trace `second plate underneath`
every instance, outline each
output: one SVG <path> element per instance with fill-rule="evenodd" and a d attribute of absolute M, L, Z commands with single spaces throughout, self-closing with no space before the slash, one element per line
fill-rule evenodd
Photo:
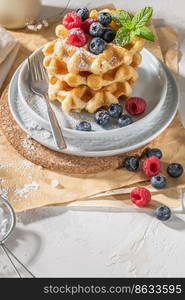
<path fill-rule="evenodd" d="M 119 139 L 114 139 L 114 134 L 111 139 L 104 138 L 104 133 L 101 140 L 94 138 L 89 138 L 88 142 L 81 138 L 77 139 L 75 138 L 67 139 L 67 149 L 64 151 L 60 151 L 69 154 L 83 156 L 102 156 L 115 155 L 134 150 L 148 143 L 160 134 L 170 123 L 173 119 L 177 110 L 178 102 L 178 96 L 176 84 L 169 70 L 165 66 L 165 70 L 168 80 L 168 86 L 166 98 L 158 113 L 151 118 L 149 122 L 146 119 L 142 122 L 138 122 L 137 130 L 126 130 L 121 134 Z M 23 106 L 18 93 L 18 80 L 20 69 L 20 67 L 13 76 L 9 89 L 9 104 L 12 114 L 19 125 L 24 131 L 41 144 L 55 151 L 57 151 L 54 141 L 50 132 L 44 128 L 42 128 L 30 114 L 28 110 Z M 30 128 L 30 124 L 35 124 L 31 130 Z"/>

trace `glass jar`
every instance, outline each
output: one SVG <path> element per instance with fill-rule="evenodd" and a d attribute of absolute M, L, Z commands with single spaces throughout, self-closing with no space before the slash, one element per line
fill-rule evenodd
<path fill-rule="evenodd" d="M 41 0 L 0 0 L 0 24 L 8 29 L 16 29 L 25 27 L 25 23 L 29 20 L 27 19 L 33 19 L 37 18 L 40 12 L 41 6 Z"/>

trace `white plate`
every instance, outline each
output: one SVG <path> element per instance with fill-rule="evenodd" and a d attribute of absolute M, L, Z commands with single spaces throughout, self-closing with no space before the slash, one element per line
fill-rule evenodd
<path fill-rule="evenodd" d="M 170 124 L 174 117 L 177 110 L 178 102 L 178 93 L 176 84 L 174 79 L 167 67 L 163 66 L 163 68 L 167 76 L 167 95 L 159 111 L 151 117 L 149 122 L 146 117 L 140 122 L 138 122 L 137 130 L 129 130 L 130 125 L 120 136 L 119 134 L 120 139 L 114 139 L 114 135 L 111 140 L 104 138 L 104 132 L 102 135 L 102 144 L 98 139 L 91 137 L 88 142 L 84 142 L 84 138 L 80 138 L 77 140 L 72 138 L 67 140 L 67 149 L 63 152 L 69 154 L 84 156 L 104 156 L 120 154 L 126 152 L 136 149 L 148 143 L 156 137 Z M 52 135 L 48 136 L 48 131 L 37 126 L 30 130 L 30 124 L 35 121 L 28 111 L 23 105 L 18 94 L 18 79 L 21 68 L 20 67 L 13 76 L 9 89 L 9 103 L 10 109 L 16 121 L 23 130 L 33 138 L 43 145 L 55 151 L 56 149 Z M 84 149 L 86 145 L 88 149 Z M 88 150 L 90 147 L 91 151 Z"/>
<path fill-rule="evenodd" d="M 63 133 L 66 139 L 77 139 L 82 138 L 87 143 L 91 138 L 100 139 L 101 142 L 104 138 L 111 139 L 120 139 L 120 135 L 129 130 L 137 130 L 137 126 L 144 120 L 148 120 L 155 114 L 157 114 L 165 100 L 167 89 L 167 82 L 166 73 L 160 60 L 159 60 L 148 51 L 145 48 L 142 52 L 142 63 L 138 69 L 139 79 L 135 85 L 133 95 L 146 99 L 147 103 L 147 108 L 143 114 L 134 118 L 135 122 L 127 127 L 119 128 L 116 121 L 105 128 L 98 125 L 94 120 L 94 114 L 90 114 L 86 112 L 76 113 L 65 113 L 61 111 L 60 104 L 56 101 L 52 106 L 63 129 Z M 31 116 L 45 129 L 50 130 L 50 126 L 47 117 L 46 106 L 43 100 L 31 92 L 29 87 L 28 64 L 26 59 L 21 69 L 18 80 L 18 84 L 19 94 L 23 103 L 23 104 Z M 91 122 L 93 131 L 91 132 L 84 132 L 76 131 L 75 129 L 76 123 L 80 120 L 87 120 Z M 40 56 L 42 47 L 33 53 L 31 57 L 38 55 Z"/>

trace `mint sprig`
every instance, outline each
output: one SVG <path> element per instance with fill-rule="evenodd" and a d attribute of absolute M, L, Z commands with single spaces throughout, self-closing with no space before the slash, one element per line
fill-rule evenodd
<path fill-rule="evenodd" d="M 140 10 L 142 11 L 140 11 L 134 15 L 133 19 L 132 20 L 133 27 L 138 28 L 139 28 L 145 25 L 149 20 L 152 16 L 153 12 L 153 8 L 151 7 L 146 7 L 142 9 Z"/>
<path fill-rule="evenodd" d="M 131 39 L 131 35 L 130 37 L 131 32 L 123 27 L 121 27 L 117 32 L 115 39 L 116 44 L 121 45 L 125 44 L 123 45 L 125 45 L 129 43 Z"/>
<path fill-rule="evenodd" d="M 154 35 L 152 31 L 149 27 L 144 26 L 140 28 L 138 28 L 136 29 L 135 34 L 140 37 L 146 39 L 150 41 L 154 41 L 155 39 Z"/>
<path fill-rule="evenodd" d="M 117 31 L 115 39 L 116 44 L 120 46 L 124 46 L 130 43 L 135 36 L 138 36 L 147 40 L 154 41 L 154 35 L 150 28 L 149 28 L 145 26 L 151 17 L 153 13 L 153 8 L 151 7 L 145 7 L 133 16 L 133 15 L 125 11 L 121 11 L 112 13 L 112 18 L 115 23 L 119 26 L 122 27 Z"/>
<path fill-rule="evenodd" d="M 133 15 L 132 15 L 129 13 L 125 11 L 118 11 L 120 12 L 116 12 L 111 15 L 113 20 L 117 25 L 122 26 L 123 26 L 124 23 L 126 29 L 130 29 L 132 26 L 132 21 Z"/>

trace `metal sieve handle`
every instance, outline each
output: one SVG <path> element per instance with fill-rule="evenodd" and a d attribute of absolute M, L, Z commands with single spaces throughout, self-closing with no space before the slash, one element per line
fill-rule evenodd
<path fill-rule="evenodd" d="M 2 249 L 4 253 L 7 257 L 12 266 L 16 273 L 19 277 L 20 278 L 25 278 L 25 276 L 22 276 L 19 270 L 19 266 L 21 266 L 24 270 L 25 271 L 26 271 L 28 276 L 27 277 L 31 278 L 35 278 L 35 277 L 31 271 L 29 271 L 27 267 L 13 254 L 5 244 L 1 243 L 0 246 Z M 14 258 L 14 259 L 18 265 L 18 267 L 17 267 L 12 258 Z"/>

